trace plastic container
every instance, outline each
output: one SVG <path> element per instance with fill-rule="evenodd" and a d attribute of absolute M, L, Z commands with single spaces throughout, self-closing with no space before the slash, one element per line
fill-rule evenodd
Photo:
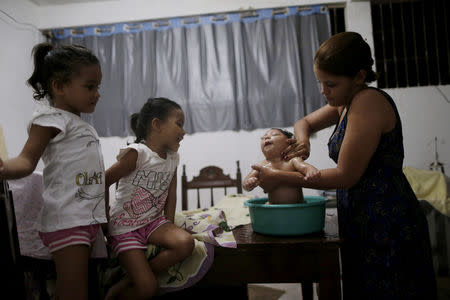
<path fill-rule="evenodd" d="M 264 204 L 268 201 L 268 197 L 251 199 L 244 202 L 249 208 L 250 217 L 253 231 L 263 234 L 283 236 L 308 234 L 318 232 L 323 230 L 325 223 L 325 216 L 326 198 L 321 196 L 303 196 L 306 203 L 292 204 L 276 204 L 272 205 Z"/>

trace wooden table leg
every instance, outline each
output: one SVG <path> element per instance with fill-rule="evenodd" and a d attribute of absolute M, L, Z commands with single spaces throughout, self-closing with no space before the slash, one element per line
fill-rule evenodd
<path fill-rule="evenodd" d="M 302 296 L 303 300 L 313 300 L 313 282 L 311 281 L 303 281 L 301 282 L 301 286 Z"/>
<path fill-rule="evenodd" d="M 321 257 L 320 264 L 320 271 L 319 288 L 318 295 L 320 300 L 341 300 L 341 282 L 340 273 L 339 252 L 339 248 L 334 246 L 330 247 L 324 247 L 323 252 L 320 256 Z"/>

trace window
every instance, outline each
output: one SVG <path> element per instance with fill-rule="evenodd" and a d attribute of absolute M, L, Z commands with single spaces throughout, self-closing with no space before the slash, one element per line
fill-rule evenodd
<path fill-rule="evenodd" d="M 378 87 L 383 88 L 391 88 L 450 84 L 450 34 L 449 21 L 447 17 L 450 13 L 450 4 L 448 0 L 371 0 L 371 6 L 374 41 L 377 73 L 379 71 Z"/>
<path fill-rule="evenodd" d="M 337 33 L 344 32 L 345 30 L 345 25 L 344 8 L 343 6 L 337 7 L 330 6 L 328 7 L 330 15 L 331 30 L 331 34 L 333 35 Z"/>

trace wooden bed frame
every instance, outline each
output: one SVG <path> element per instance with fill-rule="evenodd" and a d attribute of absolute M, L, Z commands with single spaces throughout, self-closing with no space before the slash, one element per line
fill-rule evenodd
<path fill-rule="evenodd" d="M 213 190 L 216 188 L 224 188 L 225 196 L 227 193 L 227 188 L 236 188 L 238 195 L 242 193 L 241 173 L 240 168 L 239 161 L 236 161 L 237 169 L 235 179 L 231 178 L 230 175 L 225 175 L 222 169 L 216 166 L 208 166 L 201 169 L 199 176 L 194 176 L 192 180 L 188 181 L 186 174 L 186 165 L 183 165 L 183 170 L 181 178 L 182 198 L 182 210 L 188 210 L 188 190 L 193 189 L 197 189 L 197 208 L 201 208 L 200 201 L 200 189 L 210 189 L 210 205 L 214 206 L 214 197 Z"/>

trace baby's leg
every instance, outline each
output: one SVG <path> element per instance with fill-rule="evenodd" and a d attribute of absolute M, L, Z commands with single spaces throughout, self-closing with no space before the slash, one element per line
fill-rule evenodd
<path fill-rule="evenodd" d="M 88 300 L 88 262 L 90 254 L 90 248 L 86 245 L 70 245 L 54 252 L 53 253 L 53 258 L 55 262 L 57 276 L 56 285 L 56 291 L 57 299 L 72 299 L 77 300 L 84 299 Z"/>
<path fill-rule="evenodd" d="M 148 241 L 151 244 L 158 245 L 164 248 L 156 257 L 150 260 L 149 264 L 153 271 L 157 274 L 165 270 L 179 262 L 190 255 L 191 255 L 194 248 L 194 240 L 191 234 L 171 223 L 165 223 L 159 227 L 149 236 Z"/>

